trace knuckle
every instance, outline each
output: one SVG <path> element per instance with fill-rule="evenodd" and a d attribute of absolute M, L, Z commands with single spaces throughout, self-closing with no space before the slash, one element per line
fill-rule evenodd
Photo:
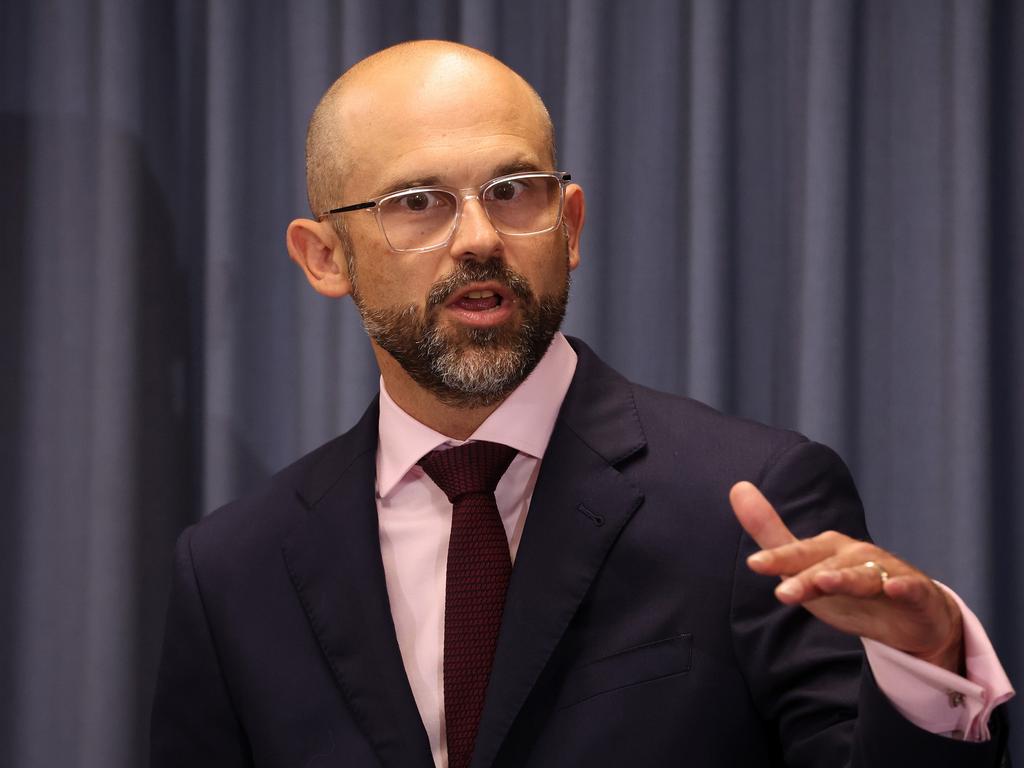
<path fill-rule="evenodd" d="M 813 546 L 805 540 L 795 542 L 791 545 L 793 548 L 792 552 L 796 559 L 803 560 L 807 558 L 810 554 Z"/>
<path fill-rule="evenodd" d="M 826 530 L 815 537 L 816 540 L 832 547 L 836 547 L 842 544 L 847 537 L 844 535 L 834 530 Z"/>
<path fill-rule="evenodd" d="M 877 548 L 873 545 L 864 541 L 853 541 L 848 548 L 849 553 L 859 558 L 863 558 L 865 561 L 873 559 L 877 554 Z"/>

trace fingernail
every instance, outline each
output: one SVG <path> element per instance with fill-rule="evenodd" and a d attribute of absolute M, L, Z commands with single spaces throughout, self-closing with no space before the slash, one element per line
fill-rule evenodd
<path fill-rule="evenodd" d="M 800 593 L 800 588 L 798 583 L 794 580 L 786 580 L 775 589 L 777 594 L 787 597 L 798 597 Z"/>
<path fill-rule="evenodd" d="M 748 564 L 755 565 L 766 565 L 770 560 L 770 556 L 764 552 L 757 552 L 749 556 L 747 560 Z"/>

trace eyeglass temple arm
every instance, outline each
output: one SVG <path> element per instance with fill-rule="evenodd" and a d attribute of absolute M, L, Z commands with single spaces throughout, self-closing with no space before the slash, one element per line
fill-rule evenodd
<path fill-rule="evenodd" d="M 321 217 L 333 214 L 341 213 L 372 208 L 378 204 L 374 201 L 369 201 L 360 203 L 336 208 L 324 212 L 319 215 Z"/>

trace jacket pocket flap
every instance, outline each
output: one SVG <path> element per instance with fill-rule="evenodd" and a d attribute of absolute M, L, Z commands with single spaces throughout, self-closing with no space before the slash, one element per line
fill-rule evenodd
<path fill-rule="evenodd" d="M 692 657 L 692 634 L 686 633 L 628 649 L 583 665 L 570 671 L 564 683 L 558 707 L 563 708 L 576 704 L 599 694 L 685 672 L 690 669 Z"/>

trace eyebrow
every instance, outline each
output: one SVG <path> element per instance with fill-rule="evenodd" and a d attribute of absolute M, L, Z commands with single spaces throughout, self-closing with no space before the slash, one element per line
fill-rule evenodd
<path fill-rule="evenodd" d="M 494 168 L 491 178 L 495 178 L 516 173 L 540 171 L 542 170 L 536 163 L 524 159 L 520 159 Z"/>
<path fill-rule="evenodd" d="M 382 196 L 401 190 L 420 187 L 445 186 L 441 176 L 437 175 L 398 178 L 383 185 L 380 192 L 376 196 Z M 488 180 L 515 173 L 539 171 L 543 170 L 533 161 L 524 159 L 518 159 L 493 167 Z"/>
<path fill-rule="evenodd" d="M 441 178 L 437 175 L 400 179 L 384 184 L 378 196 L 386 195 L 400 190 L 419 187 L 427 187 L 440 185 Z"/>

